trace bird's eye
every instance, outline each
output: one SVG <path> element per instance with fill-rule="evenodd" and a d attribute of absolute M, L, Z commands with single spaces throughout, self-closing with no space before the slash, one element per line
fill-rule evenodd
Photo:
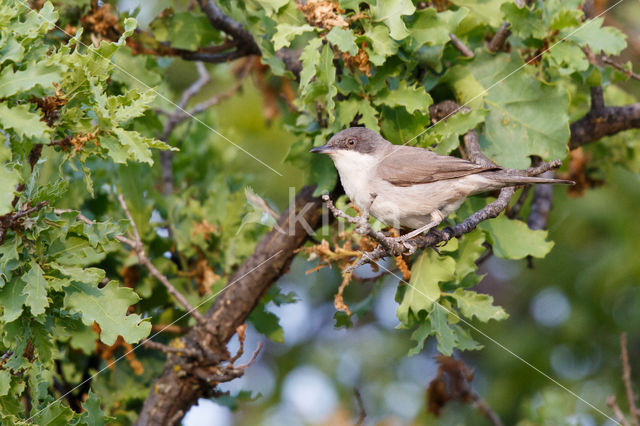
<path fill-rule="evenodd" d="M 350 137 L 347 141 L 348 144 L 352 146 L 355 145 L 355 139 L 351 138 Z"/>

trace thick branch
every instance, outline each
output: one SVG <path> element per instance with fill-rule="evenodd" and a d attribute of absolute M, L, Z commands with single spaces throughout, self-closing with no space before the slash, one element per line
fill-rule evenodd
<path fill-rule="evenodd" d="M 238 51 L 248 55 L 253 54 L 260 55 L 260 50 L 252 35 L 240 24 L 224 14 L 213 0 L 198 0 L 198 3 L 213 27 L 222 31 L 231 36 L 238 44 Z"/>
<path fill-rule="evenodd" d="M 527 221 L 528 227 L 533 230 L 542 230 L 546 228 L 552 204 L 553 196 L 553 192 L 552 185 L 548 184 L 535 185 L 533 199 L 531 205 L 531 209 Z M 553 172 L 549 171 L 542 174 L 541 177 L 549 178 L 553 178 Z"/>
<path fill-rule="evenodd" d="M 572 150 L 584 145 L 597 141 L 603 137 L 612 135 L 625 130 L 636 128 L 640 128 L 640 102 L 638 103 L 616 107 L 603 107 L 600 112 L 592 111 L 577 121 L 571 124 L 571 136 L 569 144 L 569 148 Z"/>
<path fill-rule="evenodd" d="M 230 278 L 226 289 L 217 299 L 206 315 L 209 328 L 197 323 L 183 339 L 186 347 L 198 349 L 203 343 L 215 349 L 222 359 L 230 359 L 225 346 L 238 327 L 245 322 L 251 311 L 259 302 L 262 296 L 275 281 L 286 272 L 297 248 L 308 238 L 307 229 L 316 229 L 320 224 L 320 214 L 321 200 L 312 196 L 314 187 L 305 187 L 299 193 L 293 206 L 279 218 L 277 226 L 260 241 L 252 256 L 247 259 Z M 213 385 L 199 375 L 201 370 L 187 358 L 180 356 L 170 356 L 163 372 L 151 387 L 151 391 L 145 402 L 137 422 L 138 425 L 176 425 L 184 414 L 198 399 L 211 394 Z"/>

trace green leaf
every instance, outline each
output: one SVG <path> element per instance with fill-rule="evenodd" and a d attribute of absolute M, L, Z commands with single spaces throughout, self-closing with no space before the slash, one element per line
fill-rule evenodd
<path fill-rule="evenodd" d="M 24 282 L 21 280 L 13 280 L 13 281 L 5 284 L 4 287 L 0 288 L 0 305 L 2 308 L 2 315 L 0 318 L 4 323 L 9 323 L 20 317 L 23 311 L 23 306 L 26 300 L 26 296 L 23 292 L 24 286 Z"/>
<path fill-rule="evenodd" d="M 530 256 L 541 258 L 547 255 L 554 245 L 554 243 L 546 240 L 548 232 L 541 230 L 531 230 L 523 221 L 508 219 L 505 215 L 501 215 L 496 218 L 491 220 L 482 222 L 479 227 L 488 232 L 489 238 L 491 242 L 494 254 L 499 257 L 507 259 L 521 259 L 525 257 Z"/>
<path fill-rule="evenodd" d="M 85 424 L 89 426 L 103 426 L 106 424 L 105 420 L 106 416 L 100 405 L 100 399 L 97 394 L 90 389 L 86 400 L 82 404 L 83 411 L 80 417 L 80 423 Z"/>
<path fill-rule="evenodd" d="M 378 66 L 382 65 L 386 60 L 386 58 L 396 53 L 398 49 L 398 43 L 391 38 L 388 27 L 384 25 L 375 25 L 366 30 L 364 37 L 370 41 L 371 46 L 366 49 L 368 53 L 370 62 Z"/>
<path fill-rule="evenodd" d="M 284 331 L 279 323 L 279 318 L 271 312 L 265 310 L 264 304 L 261 304 L 252 311 L 248 319 L 253 324 L 257 331 L 263 334 L 273 341 L 279 343 L 284 342 Z"/>
<path fill-rule="evenodd" d="M 435 303 L 439 300 L 441 292 L 439 283 L 453 280 L 456 266 L 454 259 L 449 256 L 441 256 L 430 250 L 422 253 L 413 264 L 411 270 L 411 278 L 401 303 L 397 309 L 397 316 L 403 324 L 410 324 L 410 312 L 417 317 L 421 310 L 429 311 Z"/>
<path fill-rule="evenodd" d="M 119 128 L 114 128 L 113 131 L 118 138 L 121 144 L 126 147 L 129 153 L 136 161 L 148 163 L 149 165 L 153 165 L 152 154 L 149 147 L 153 139 L 146 137 L 135 131 L 130 131 Z"/>
<path fill-rule="evenodd" d="M 275 33 L 272 38 L 274 50 L 278 50 L 289 46 L 294 38 L 306 32 L 314 31 L 317 29 L 309 24 L 300 25 L 282 24 L 278 24 L 276 33 Z"/>
<path fill-rule="evenodd" d="M 334 98 L 337 94 L 337 88 L 335 83 L 336 79 L 336 69 L 333 64 L 334 53 L 329 45 L 325 44 L 322 49 L 317 69 L 316 80 L 313 84 L 313 88 L 310 94 L 311 99 L 315 98 L 324 97 L 324 106 L 330 122 L 334 120 L 335 104 Z"/>
<path fill-rule="evenodd" d="M 511 24 L 509 28 L 515 34 L 524 39 L 531 37 L 542 39 L 547 35 L 547 29 L 545 24 L 541 17 L 542 13 L 539 9 L 531 10 L 527 7 L 520 7 L 514 3 L 509 2 L 502 5 L 501 9 L 505 16 L 505 20 Z"/>
<path fill-rule="evenodd" d="M 450 41 L 449 34 L 455 32 L 462 19 L 468 14 L 469 10 L 463 7 L 455 11 L 448 10 L 443 12 L 438 13 L 436 9 L 432 8 L 427 8 L 417 11 L 413 22 L 410 27 L 411 37 L 416 43 L 414 50 L 425 44 L 430 46 L 443 45 Z"/>
<path fill-rule="evenodd" d="M 51 129 L 42 121 L 39 113 L 31 112 L 28 104 L 21 104 L 10 108 L 6 102 L 0 102 L 0 125 L 2 129 L 13 129 L 19 136 L 36 137 L 46 137 L 49 133 Z"/>
<path fill-rule="evenodd" d="M 485 237 L 484 233 L 477 229 L 464 235 L 460 241 L 458 250 L 454 254 L 456 262 L 455 277 L 457 281 L 460 281 L 468 275 L 476 271 L 477 269 L 476 260 L 487 250 L 484 246 Z"/>
<path fill-rule="evenodd" d="M 99 262 L 106 256 L 101 252 L 92 247 L 88 240 L 74 236 L 70 236 L 64 241 L 56 241 L 52 244 L 48 253 L 52 259 L 55 259 L 56 263 L 63 265 L 69 265 L 73 266 L 90 264 Z"/>
<path fill-rule="evenodd" d="M 38 413 L 30 420 L 35 424 L 51 426 L 66 426 L 70 424 L 70 421 L 73 417 L 73 411 L 67 406 L 58 401 L 56 402 L 46 405 L 44 409 Z"/>
<path fill-rule="evenodd" d="M 474 316 L 479 320 L 483 322 L 487 322 L 492 319 L 498 321 L 508 318 L 508 315 L 501 306 L 493 306 L 493 297 L 489 295 L 466 290 L 458 288 L 451 295 L 456 301 L 458 307 L 463 315 L 471 320 Z"/>
<path fill-rule="evenodd" d="M 0 246 L 0 276 L 5 274 L 16 269 L 19 265 L 19 254 L 17 250 L 18 249 L 19 239 L 14 236 L 6 236 L 4 242 Z"/>
<path fill-rule="evenodd" d="M 257 1 L 269 14 L 276 13 L 285 5 L 288 4 L 289 0 L 257 0 Z"/>
<path fill-rule="evenodd" d="M 334 45 L 337 46 L 340 51 L 348 53 L 354 57 L 358 52 L 358 47 L 355 42 L 355 37 L 352 30 L 348 29 L 344 29 L 335 25 L 329 32 L 326 37 L 329 42 Z"/>
<path fill-rule="evenodd" d="M 88 268 L 69 266 L 65 266 L 57 264 L 53 262 L 49 264 L 53 268 L 57 270 L 64 275 L 76 281 L 89 284 L 97 284 L 103 280 L 105 276 L 105 271 L 101 269 L 97 268 Z"/>
<path fill-rule="evenodd" d="M 602 27 L 604 18 L 600 17 L 588 21 L 574 32 L 570 30 L 564 30 L 562 34 L 569 40 L 572 40 L 582 47 L 589 46 L 594 54 L 599 54 L 601 51 L 607 54 L 616 55 L 620 53 L 626 46 L 626 35 L 616 28 L 612 27 Z"/>
<path fill-rule="evenodd" d="M 10 61 L 17 62 L 23 58 L 25 50 L 23 46 L 14 38 L 10 38 L 5 45 L 0 48 L 0 65 L 6 61 Z"/>
<path fill-rule="evenodd" d="M 65 307 L 80 314 L 85 325 L 92 325 L 95 320 L 101 328 L 100 340 L 108 345 L 113 345 L 118 335 L 122 335 L 125 341 L 129 343 L 135 343 L 148 336 L 151 329 L 151 322 L 142 320 L 138 314 L 127 314 L 128 308 L 140 299 L 132 289 L 118 286 L 117 281 L 111 281 L 101 289 L 93 284 L 74 282 L 67 288 L 64 301 Z"/>
<path fill-rule="evenodd" d="M 402 106 L 411 114 L 415 113 L 417 111 L 423 113 L 428 114 L 429 110 L 429 106 L 433 103 L 433 99 L 431 97 L 422 86 L 417 86 L 407 87 L 406 82 L 405 81 L 401 81 L 397 89 L 393 90 L 387 89 L 377 96 L 375 97 L 374 104 L 379 105 L 383 104 L 391 107 Z"/>
<path fill-rule="evenodd" d="M 316 188 L 314 191 L 314 196 L 318 196 L 331 191 L 335 187 L 337 180 L 337 173 L 332 161 L 326 156 L 316 156 L 311 162 L 309 177 L 309 181 L 316 183 Z"/>
<path fill-rule="evenodd" d="M 408 356 L 413 356 L 419 354 L 423 349 L 425 340 L 434 333 L 434 331 L 431 325 L 428 321 L 425 321 L 420 323 L 416 329 L 412 333 L 410 338 L 416 342 L 417 344 L 408 351 Z"/>
<path fill-rule="evenodd" d="M 517 55 L 495 55 L 495 61 L 488 52 L 477 56 L 471 68 L 475 80 L 485 87 L 490 89 L 486 95 L 485 101 L 490 110 L 486 120 L 486 139 L 481 138 L 481 145 L 485 154 L 502 166 L 517 168 L 527 168 L 530 163 L 530 156 L 537 155 L 547 160 L 563 158 L 567 155 L 567 143 L 570 137 L 569 120 L 567 113 L 569 101 L 566 89 L 559 87 L 545 85 L 522 70 L 510 74 L 522 61 Z M 480 89 L 474 96 L 483 94 Z M 509 75 L 498 84 L 494 83 Z"/>
<path fill-rule="evenodd" d="M 302 65 L 302 69 L 300 75 L 300 84 L 299 88 L 302 93 L 305 93 L 305 89 L 315 75 L 316 69 L 320 61 L 320 51 L 319 51 L 322 41 L 320 38 L 314 38 L 306 45 L 302 51 L 300 58 Z"/>
<path fill-rule="evenodd" d="M 219 33 L 211 25 L 207 17 L 200 13 L 196 14 L 189 12 L 180 12 L 155 20 L 151 25 L 151 29 L 156 40 L 160 42 L 167 42 L 171 43 L 171 47 L 176 48 L 190 50 L 196 50 L 222 38 Z"/>
<path fill-rule="evenodd" d="M 19 181 L 19 174 L 13 170 L 8 169 L 0 163 L 0 187 L 4 189 L 0 193 L 0 215 L 3 215 L 13 210 L 12 203 L 14 196 L 14 191 Z"/>
<path fill-rule="evenodd" d="M 575 45 L 565 42 L 555 46 L 549 51 L 545 57 L 549 64 L 551 66 L 558 71 L 560 75 L 568 75 L 574 72 L 579 72 L 587 70 L 589 67 L 589 63 L 582 49 Z"/>
<path fill-rule="evenodd" d="M 384 136 L 390 141 L 396 143 L 403 143 L 413 138 L 424 130 L 430 123 L 429 115 L 417 113 L 413 114 L 408 113 L 404 107 L 397 107 L 393 108 L 384 106 L 382 108 L 382 114 L 381 128 Z"/>
<path fill-rule="evenodd" d="M 11 65 L 6 67 L 0 73 L 0 98 L 5 98 L 18 93 L 24 92 L 36 86 L 44 88 L 52 88 L 53 83 L 60 81 L 63 67 L 57 64 L 47 64 L 48 61 L 42 61 L 35 64 L 31 64 L 24 70 L 13 72 Z"/>
<path fill-rule="evenodd" d="M 576 9 L 567 9 L 563 8 L 555 13 L 552 19 L 551 26 L 550 28 L 553 30 L 560 30 L 569 27 L 579 27 L 582 23 L 584 14 L 582 10 Z"/>
<path fill-rule="evenodd" d="M 451 0 L 452 3 L 460 7 L 465 7 L 472 11 L 470 15 L 476 17 L 482 24 L 486 23 L 494 27 L 499 27 L 504 19 L 501 10 L 501 5 L 512 0 Z"/>
<path fill-rule="evenodd" d="M 468 331 L 464 329 L 458 324 L 451 324 L 451 326 L 455 332 L 457 341 L 456 343 L 456 347 L 461 350 L 479 350 L 483 348 L 483 346 L 474 340 L 471 336 Z"/>
<path fill-rule="evenodd" d="M 7 395 L 10 389 L 11 381 L 11 374 L 8 370 L 3 369 L 1 370 L 0 371 L 0 396 L 4 396 Z"/>
<path fill-rule="evenodd" d="M 32 315 L 39 315 L 45 312 L 45 308 L 50 305 L 47 296 L 47 282 L 39 265 L 34 261 L 30 262 L 31 268 L 21 279 L 24 281 L 25 285 L 22 293 L 26 296 L 25 305 L 30 306 Z"/>
<path fill-rule="evenodd" d="M 423 146 L 430 146 L 434 143 L 438 145 L 434 148 L 432 148 L 434 152 L 444 155 L 447 155 L 459 146 L 459 136 L 463 135 L 470 130 L 476 128 L 478 124 L 483 123 L 488 112 L 485 110 L 474 110 L 466 112 L 460 111 L 449 117 L 445 120 L 441 120 L 433 124 L 433 126 L 429 127 L 425 135 L 425 139 Z"/>
<path fill-rule="evenodd" d="M 435 304 L 428 317 L 433 331 L 437 338 L 437 348 L 440 353 L 447 356 L 451 356 L 457 344 L 457 337 L 448 320 L 449 312 L 442 306 L 438 304 Z"/>
<path fill-rule="evenodd" d="M 387 26 L 389 28 L 391 37 L 397 40 L 401 40 L 408 36 L 409 32 L 402 18 L 403 15 L 412 15 L 416 9 L 411 0 L 377 0 L 376 5 L 371 7 L 372 15 L 375 22 L 384 22 Z"/>
<path fill-rule="evenodd" d="M 355 123 L 362 123 L 368 128 L 375 131 L 379 131 L 379 127 L 377 117 L 377 112 L 375 108 L 371 106 L 368 100 L 362 99 L 351 98 L 347 100 L 340 102 L 337 107 L 336 120 L 340 127 L 349 127 L 357 115 L 359 115 L 358 121 Z"/>

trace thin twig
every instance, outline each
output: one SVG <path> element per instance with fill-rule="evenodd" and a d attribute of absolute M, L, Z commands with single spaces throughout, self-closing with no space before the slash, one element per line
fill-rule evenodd
<path fill-rule="evenodd" d="M 36 204 L 36 206 L 17 211 L 13 211 L 0 216 L 0 246 L 4 241 L 4 239 L 8 230 L 15 229 L 22 227 L 24 218 L 48 205 L 50 203 L 47 201 L 41 201 Z"/>
<path fill-rule="evenodd" d="M 504 426 L 499 416 L 492 408 L 480 395 L 473 391 L 471 391 L 470 396 L 474 403 L 474 406 L 490 421 L 493 426 Z"/>
<path fill-rule="evenodd" d="M 629 361 L 627 346 L 627 334 L 623 332 L 620 338 L 621 354 L 621 359 L 623 372 L 622 377 L 625 387 L 626 395 L 629 407 L 629 411 L 631 414 L 631 424 L 634 426 L 638 426 L 639 422 L 637 414 L 637 410 L 635 402 L 636 397 L 632 389 L 631 376 L 631 369 Z"/>
<path fill-rule="evenodd" d="M 464 56 L 469 58 L 473 58 L 474 54 L 456 35 L 450 32 L 449 36 L 453 46 Z"/>
<path fill-rule="evenodd" d="M 193 316 L 196 321 L 206 326 L 207 321 L 201 313 L 189 303 L 185 297 L 172 285 L 165 275 L 164 275 L 157 269 L 146 255 L 137 227 L 122 195 L 119 193 L 118 198 L 119 203 L 131 225 L 133 233 L 133 238 L 123 241 L 134 250 L 138 258 L 139 263 L 144 266 L 149 270 L 150 274 L 160 281 L 171 295 L 186 309 L 189 314 Z"/>
<path fill-rule="evenodd" d="M 362 426 L 366 417 L 366 410 L 365 410 L 363 402 L 359 389 L 357 387 L 355 388 L 354 389 L 354 393 L 357 404 L 359 408 L 359 417 L 357 423 L 356 421 L 356 426 Z"/>
<path fill-rule="evenodd" d="M 175 128 L 183 122 L 230 97 L 239 90 L 245 77 L 247 76 L 254 62 L 249 59 L 241 70 L 236 82 L 231 89 L 221 94 L 214 96 L 207 100 L 196 105 L 190 110 L 185 110 L 189 100 L 199 92 L 210 80 L 210 76 L 202 62 L 196 62 L 199 76 L 197 80 L 184 91 L 178 104 L 175 110 L 169 114 L 162 133 L 157 139 L 167 142 Z M 162 165 L 162 186 L 164 195 L 170 195 L 173 191 L 173 171 L 172 167 L 173 151 L 166 150 L 160 153 Z"/>
<path fill-rule="evenodd" d="M 601 60 L 602 62 L 611 66 L 622 72 L 628 76 L 630 78 L 640 81 L 640 74 L 635 73 L 632 69 L 628 69 L 626 68 L 620 64 L 614 61 L 605 55 L 601 55 Z"/>
<path fill-rule="evenodd" d="M 607 399 L 606 403 L 612 410 L 616 418 L 620 424 L 622 426 L 630 426 L 618 404 L 617 403 L 615 395 L 610 395 Z"/>

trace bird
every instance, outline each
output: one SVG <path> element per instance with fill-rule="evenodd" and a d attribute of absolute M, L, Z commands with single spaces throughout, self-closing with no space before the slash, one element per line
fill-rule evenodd
<path fill-rule="evenodd" d="M 326 144 L 312 148 L 309 152 L 326 154 L 331 158 L 339 174 L 341 182 L 347 196 L 362 211 L 366 210 L 378 220 L 397 229 L 406 228 L 414 230 L 396 238 L 400 242 L 404 242 L 437 226 L 450 214 L 459 208 L 468 196 L 505 187 L 529 184 L 573 184 L 573 181 L 514 174 L 514 169 L 506 169 L 497 165 L 482 165 L 456 157 L 438 154 L 425 148 L 393 144 L 374 131 L 363 127 L 351 127 L 336 133 Z"/>

